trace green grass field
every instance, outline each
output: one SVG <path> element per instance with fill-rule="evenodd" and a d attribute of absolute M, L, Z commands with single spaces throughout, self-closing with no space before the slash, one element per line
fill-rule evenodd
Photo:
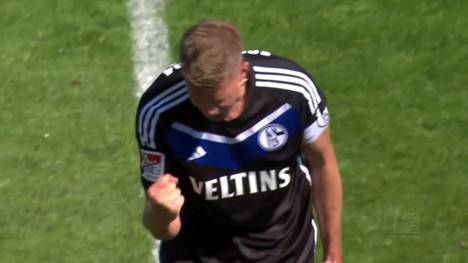
<path fill-rule="evenodd" d="M 244 35 L 247 49 L 262 49 L 294 59 L 307 68 L 327 95 L 333 120 L 332 131 L 345 187 L 344 244 L 346 262 L 423 262 L 468 263 L 468 101 L 468 22 L 466 1 L 370 1 L 295 1 L 259 0 L 251 1 L 171 0 L 166 3 L 165 19 L 168 25 L 173 58 L 177 61 L 178 38 L 188 26 L 206 17 L 223 18 L 236 24 Z M 0 11 L 0 262 L 152 262 L 151 249 L 153 243 L 140 224 L 142 201 L 140 194 L 137 153 L 133 133 L 135 98 L 129 23 L 125 1 L 24 1 L 2 0 Z"/>

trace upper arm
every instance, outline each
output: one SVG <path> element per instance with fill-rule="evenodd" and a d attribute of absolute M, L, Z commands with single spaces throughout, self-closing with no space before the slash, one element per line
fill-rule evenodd
<path fill-rule="evenodd" d="M 313 143 L 306 143 L 302 145 L 302 152 L 305 159 L 308 165 L 309 169 L 316 167 L 322 166 L 326 161 L 335 161 L 334 151 L 330 136 L 330 130 L 328 126 Z"/>
<path fill-rule="evenodd" d="M 309 82 L 308 92 L 310 96 L 304 96 L 305 98 L 302 102 L 301 113 L 302 125 L 303 129 L 302 146 L 301 151 L 309 169 L 316 166 L 323 164 L 326 159 L 334 158 L 333 146 L 331 142 L 329 126 L 330 118 L 325 96 L 321 90 L 317 88 L 317 87 L 311 79 L 307 82 Z"/>
<path fill-rule="evenodd" d="M 157 179 L 164 174 L 167 168 L 167 148 L 163 144 L 168 124 L 164 121 L 162 116 L 165 112 L 184 100 L 188 95 L 185 87 L 185 83 L 180 76 L 179 71 L 180 67 L 171 66 L 159 76 L 145 92 L 140 99 L 136 113 L 135 124 L 135 132 L 140 154 L 140 171 L 142 185 L 145 190 L 149 188 Z"/>
<path fill-rule="evenodd" d="M 165 173 L 165 156 L 162 152 L 152 151 L 147 150 L 140 148 L 140 160 L 141 182 L 144 189 L 146 190 L 161 176 Z"/>

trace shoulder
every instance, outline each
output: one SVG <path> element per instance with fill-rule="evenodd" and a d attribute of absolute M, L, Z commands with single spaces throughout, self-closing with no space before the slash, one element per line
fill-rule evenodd
<path fill-rule="evenodd" d="M 288 58 L 276 55 L 267 51 L 253 50 L 246 50 L 248 51 L 243 51 L 244 59 L 250 63 L 254 71 L 259 71 L 261 72 L 267 70 L 264 68 L 269 68 L 282 69 L 286 71 L 296 71 L 308 75 L 310 74 L 301 66 L 296 62 Z M 275 71 L 278 72 L 278 70 Z"/>
<path fill-rule="evenodd" d="M 172 97 L 176 97 L 178 93 L 179 94 L 187 93 L 184 80 L 181 73 L 181 64 L 173 64 L 164 69 L 148 88 L 142 95 L 139 101 L 138 111 L 140 111 L 149 104 L 153 104 Z"/>
<path fill-rule="evenodd" d="M 180 65 L 176 64 L 170 66 L 164 70 L 143 94 L 139 102 L 136 115 L 137 135 L 141 146 L 147 147 L 149 149 L 154 149 L 156 146 L 156 142 L 155 131 L 160 122 L 160 120 L 164 114 L 182 104 L 188 100 L 188 92 L 184 80 L 180 71 Z"/>
<path fill-rule="evenodd" d="M 291 94 L 291 96 L 298 97 L 308 105 L 311 111 L 315 111 L 317 109 L 324 99 L 323 93 L 319 89 L 309 72 L 293 60 L 287 58 L 274 55 L 269 52 L 254 50 L 253 51 L 244 51 L 244 59 L 250 63 L 251 73 L 257 87 L 265 88 L 273 90 L 280 90 L 281 92 Z"/>

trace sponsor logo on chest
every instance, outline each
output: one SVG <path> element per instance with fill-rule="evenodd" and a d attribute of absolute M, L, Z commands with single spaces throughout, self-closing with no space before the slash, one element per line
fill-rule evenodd
<path fill-rule="evenodd" d="M 202 196 L 207 200 L 214 200 L 231 198 L 239 196 L 248 195 L 264 192 L 274 191 L 288 186 L 291 180 L 290 167 L 286 167 L 276 170 L 274 169 L 270 170 L 250 171 L 227 175 L 206 181 L 197 181 L 194 177 L 189 177 L 194 191 L 198 194 Z"/>

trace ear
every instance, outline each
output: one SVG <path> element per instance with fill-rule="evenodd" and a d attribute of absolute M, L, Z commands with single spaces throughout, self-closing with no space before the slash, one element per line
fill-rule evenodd
<path fill-rule="evenodd" d="M 248 78 L 248 74 L 250 69 L 250 63 L 246 61 L 243 61 L 241 67 L 241 75 L 242 79 L 246 79 Z"/>

